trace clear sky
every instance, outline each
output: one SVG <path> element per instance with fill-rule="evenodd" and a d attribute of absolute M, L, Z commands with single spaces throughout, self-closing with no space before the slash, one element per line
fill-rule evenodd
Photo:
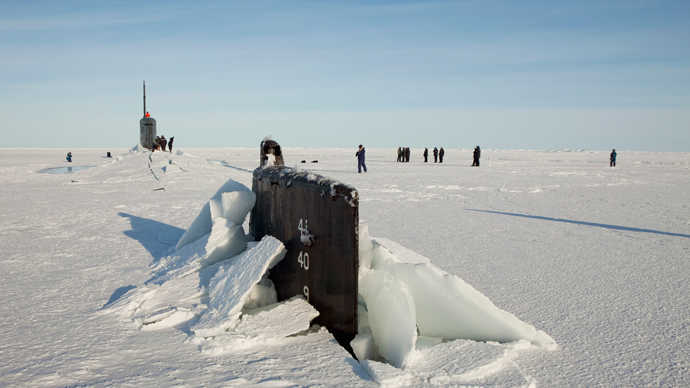
<path fill-rule="evenodd" d="M 158 135 L 174 136 L 177 147 L 255 147 L 268 134 L 284 146 L 325 147 L 418 147 L 528 149 L 558 149 L 690 151 L 690 1 L 641 0 L 585 1 L 270 1 L 5 1 L 0 2 L 0 147 L 131 147 L 138 143 L 142 103 L 142 80 L 147 83 L 147 108 L 157 121 Z"/>

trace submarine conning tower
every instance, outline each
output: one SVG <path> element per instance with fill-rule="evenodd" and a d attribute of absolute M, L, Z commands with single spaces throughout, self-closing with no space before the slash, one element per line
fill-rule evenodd
<path fill-rule="evenodd" d="M 270 271 L 269 277 L 274 285 L 278 300 L 282 301 L 300 295 L 319 311 L 319 316 L 312 322 L 326 327 L 343 347 L 355 355 L 350 344 L 357 334 L 358 328 L 359 218 L 359 196 L 356 188 L 308 171 L 292 169 L 284 165 L 282 149 L 276 141 L 266 138 L 260 145 L 260 166 L 253 171 L 252 190 L 256 195 L 256 202 L 250 216 L 250 234 L 258 241 L 266 235 L 272 236 L 283 242 L 287 254 Z M 275 165 L 266 165 L 270 155 L 274 157 Z"/>
<path fill-rule="evenodd" d="M 140 121 L 140 139 L 139 144 L 145 148 L 149 149 L 153 149 L 155 147 L 156 129 L 156 120 L 151 117 L 146 110 L 145 80 L 143 82 L 143 117 Z"/>

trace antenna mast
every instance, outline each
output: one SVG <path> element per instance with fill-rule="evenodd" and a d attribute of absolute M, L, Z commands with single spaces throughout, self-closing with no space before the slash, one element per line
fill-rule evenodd
<path fill-rule="evenodd" d="M 143 117 L 146 117 L 146 103 L 145 86 L 145 79 L 143 82 L 143 108 L 144 112 Z"/>

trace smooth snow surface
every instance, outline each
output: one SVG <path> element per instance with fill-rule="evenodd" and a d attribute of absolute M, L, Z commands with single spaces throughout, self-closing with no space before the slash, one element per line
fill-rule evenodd
<path fill-rule="evenodd" d="M 401 368 L 375 360 L 356 362 L 325 330 L 308 325 L 316 312 L 300 299 L 257 308 L 270 301 L 271 284 L 262 276 L 246 298 L 242 315 L 231 330 L 205 340 L 188 329 L 210 308 L 210 283 L 233 250 L 216 258 L 210 257 L 224 242 L 236 241 L 240 254 L 257 245 L 247 243 L 247 221 L 240 227 L 228 221 L 222 193 L 213 206 L 223 217 L 213 220 L 210 200 L 229 179 L 250 188 L 252 170 L 258 166 L 258 149 L 183 149 L 171 154 L 107 149 L 0 149 L 0 215 L 0 292 L 0 386 L 224 386 L 549 386 L 689 386 L 690 304 L 687 293 L 690 270 L 690 154 L 618 151 L 618 167 L 608 168 L 608 151 L 502 151 L 483 149 L 480 168 L 471 167 L 471 150 L 446 150 L 443 164 L 421 163 L 421 150 L 413 150 L 411 163 L 395 163 L 396 149 L 367 149 L 368 174 L 357 174 L 353 149 L 282 149 L 288 167 L 302 160 L 319 160 L 318 164 L 301 164 L 303 171 L 325 175 L 355 187 L 360 195 L 360 219 L 366 222 L 376 248 L 383 247 L 403 263 L 428 263 L 474 289 L 499 309 L 548 334 L 559 346 L 554 350 L 523 340 L 506 343 L 451 340 L 420 334 Z M 98 166 L 69 174 L 43 174 L 42 169 L 66 166 L 64 154 L 73 152 L 73 166 Z M 174 248 L 208 203 L 208 215 L 188 244 Z M 372 353 L 371 341 L 363 337 L 361 351 Z M 278 321 L 286 322 L 279 330 L 272 325 Z M 110 150 L 115 158 L 103 157 Z"/>

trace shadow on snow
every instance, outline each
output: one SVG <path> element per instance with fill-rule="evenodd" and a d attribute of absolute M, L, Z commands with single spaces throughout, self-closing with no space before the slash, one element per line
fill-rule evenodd
<path fill-rule="evenodd" d="M 511 213 L 494 211 L 471 209 L 466 210 L 472 211 L 490 213 L 535 219 L 560 222 L 604 228 L 615 230 L 650 233 L 658 234 L 670 236 L 690 238 L 690 235 L 686 234 L 665 232 L 656 230 L 636 228 L 614 225 L 605 224 L 588 222 L 571 220 L 547 217 L 530 215 Z"/>
<path fill-rule="evenodd" d="M 131 230 L 122 232 L 127 236 L 137 241 L 150 253 L 153 258 L 152 264 L 169 254 L 185 231 L 186 230 L 153 220 L 144 218 L 121 212 L 117 214 L 124 218 L 128 218 L 131 226 Z M 130 285 L 121 287 L 114 291 L 110 298 L 101 308 L 105 308 L 112 304 L 129 291 L 137 287 Z"/>
<path fill-rule="evenodd" d="M 119 287 L 118 289 L 113 292 L 109 299 L 100 309 L 104 309 L 108 307 L 113 303 L 117 301 L 121 297 L 129 291 L 137 287 L 133 285 L 129 285 L 127 286 Z"/>
<path fill-rule="evenodd" d="M 137 241 L 153 256 L 154 260 L 152 264 L 169 254 L 171 250 L 177 243 L 180 237 L 184 234 L 185 230 L 153 220 L 121 212 L 117 214 L 124 218 L 129 218 L 131 226 L 131 230 L 122 232 L 127 236 Z"/>

